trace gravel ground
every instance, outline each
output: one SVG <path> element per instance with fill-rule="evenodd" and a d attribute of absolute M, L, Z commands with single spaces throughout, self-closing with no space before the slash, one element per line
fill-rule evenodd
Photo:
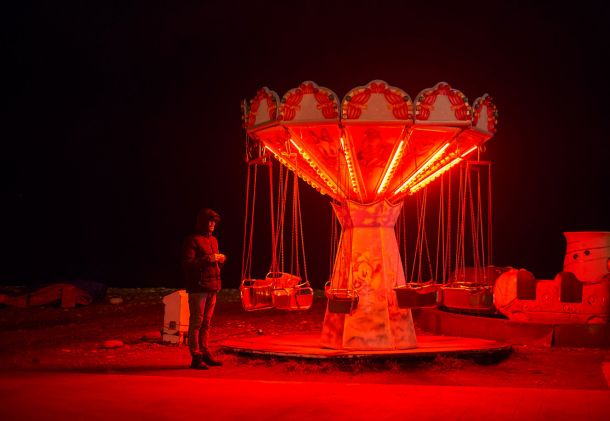
<path fill-rule="evenodd" d="M 0 367 L 4 371 L 55 371 L 121 373 L 149 373 L 185 376 L 202 375 L 197 371 L 187 369 L 190 359 L 186 347 L 161 343 L 160 329 L 163 322 L 164 306 L 161 298 L 176 290 L 167 288 L 110 288 L 107 297 L 122 297 L 122 304 L 111 304 L 109 299 L 103 303 L 69 309 L 54 307 L 18 308 L 0 307 Z M 261 379 L 272 380 L 297 375 L 304 381 L 335 381 L 400 384 L 535 387 L 585 389 L 609 389 L 606 376 L 610 375 L 610 350 L 579 348 L 537 348 L 520 346 L 507 359 L 491 364 L 483 365 L 468 359 L 438 357 L 432 361 L 406 362 L 389 361 L 374 363 L 353 362 L 347 365 L 335 363 L 251 358 L 229 354 L 218 354 L 224 362 L 224 367 L 209 370 L 206 374 L 218 378 Z M 227 338 L 260 334 L 268 335 L 320 332 L 325 309 L 325 300 L 321 292 L 317 291 L 313 307 L 309 311 L 288 313 L 275 310 L 252 312 L 242 311 L 238 290 L 225 290 L 220 293 L 211 333 L 212 346 L 217 347 Z"/>

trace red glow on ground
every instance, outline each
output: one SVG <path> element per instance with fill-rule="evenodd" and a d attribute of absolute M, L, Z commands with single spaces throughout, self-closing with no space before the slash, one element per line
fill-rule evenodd
<path fill-rule="evenodd" d="M 358 420 L 399 419 L 412 418 L 420 420 L 456 419 L 481 420 L 497 419 L 526 420 L 567 420 L 574 419 L 601 420 L 606 418 L 610 392 L 598 390 L 532 389 L 441 386 L 401 385 L 318 382 L 313 383 L 291 380 L 279 381 L 220 379 L 191 372 L 190 376 L 142 375 L 59 374 L 15 376 L 4 377 L 0 383 L 4 419 L 125 419 L 184 419 L 200 415 L 207 419 L 244 419 L 255 420 L 268 419 L 313 420 L 347 419 Z"/>

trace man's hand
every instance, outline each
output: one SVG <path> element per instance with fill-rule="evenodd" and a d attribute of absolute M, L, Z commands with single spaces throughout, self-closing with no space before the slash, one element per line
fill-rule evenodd
<path fill-rule="evenodd" d="M 214 260 L 217 261 L 222 264 L 225 262 L 226 258 L 227 257 L 223 254 L 222 254 L 219 253 L 214 255 Z"/>

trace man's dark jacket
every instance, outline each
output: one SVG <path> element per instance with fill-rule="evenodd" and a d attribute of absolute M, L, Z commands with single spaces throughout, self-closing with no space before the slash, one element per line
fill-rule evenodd
<path fill-rule="evenodd" d="M 182 264 L 186 281 L 186 293 L 215 292 L 221 290 L 221 280 L 220 271 L 222 264 L 214 260 L 213 255 L 219 253 L 217 239 L 209 233 L 207 228 L 209 219 L 217 219 L 217 214 L 202 213 L 198 218 L 197 223 L 197 232 L 191 235 L 185 240 L 182 257 Z"/>
<path fill-rule="evenodd" d="M 212 235 L 194 234 L 185 239 L 182 264 L 186 281 L 186 292 L 193 293 L 208 291 L 220 291 L 220 263 L 216 261 L 211 261 L 214 254 L 218 253 L 218 240 Z"/>

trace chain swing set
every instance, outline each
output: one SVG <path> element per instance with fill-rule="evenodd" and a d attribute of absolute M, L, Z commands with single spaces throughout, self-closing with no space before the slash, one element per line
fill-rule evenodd
<path fill-rule="evenodd" d="M 274 164 L 265 153 L 265 150 L 256 151 L 259 157 L 249 160 L 247 172 L 246 204 L 245 208 L 244 231 L 240 293 L 243 308 L 247 311 L 263 310 L 272 308 L 291 311 L 306 310 L 310 308 L 313 302 L 313 292 L 308 279 L 304 243 L 298 179 L 296 174 L 290 175 L 291 171 L 285 171 L 279 166 L 277 180 L 274 174 Z M 255 224 L 255 214 L 258 185 L 258 166 L 265 166 L 268 170 L 269 186 L 271 241 L 271 261 L 269 269 L 264 279 L 252 278 Z M 291 199 L 289 254 L 288 271 L 286 271 L 286 212 L 289 195 Z M 251 150 L 247 150 L 248 155 L 255 152 Z M 274 198 L 274 191 L 277 191 L 277 199 Z"/>
<path fill-rule="evenodd" d="M 501 271 L 492 265 L 492 239 L 491 220 L 492 212 L 491 189 L 491 162 L 475 160 L 463 163 L 459 166 L 457 185 L 457 194 L 453 195 L 452 188 L 453 181 L 451 173 L 441 176 L 438 193 L 437 210 L 438 218 L 436 247 L 431 247 L 427 226 L 429 204 L 427 187 L 416 193 L 416 226 L 417 232 L 411 267 L 409 272 L 406 228 L 407 224 L 406 209 L 402 211 L 396 227 L 398 241 L 402 248 L 403 266 L 407 281 L 405 285 L 395 286 L 398 305 L 402 308 L 415 308 L 440 306 L 464 310 L 493 310 L 493 283 Z"/>

